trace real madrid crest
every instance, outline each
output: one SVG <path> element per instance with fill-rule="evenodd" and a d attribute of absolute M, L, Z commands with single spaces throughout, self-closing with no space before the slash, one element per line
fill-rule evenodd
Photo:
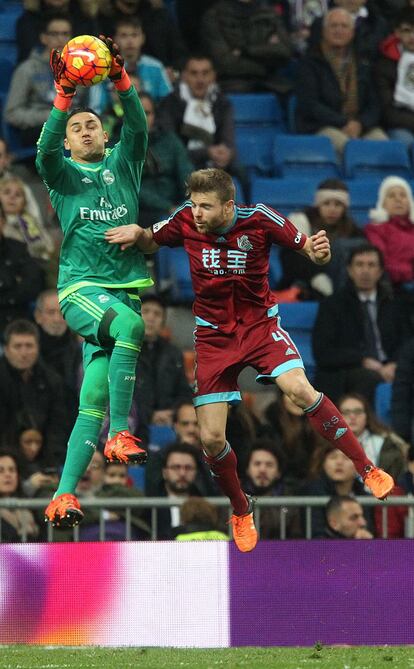
<path fill-rule="evenodd" d="M 109 169 L 105 169 L 102 174 L 102 178 L 105 184 L 109 185 L 113 184 L 115 180 L 115 176 L 114 175 Z"/>

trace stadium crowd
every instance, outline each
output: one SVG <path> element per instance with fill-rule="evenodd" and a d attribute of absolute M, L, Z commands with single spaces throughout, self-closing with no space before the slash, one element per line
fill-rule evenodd
<path fill-rule="evenodd" d="M 57 486 L 76 412 L 81 381 L 81 340 L 69 330 L 59 308 L 56 279 L 61 234 L 46 192 L 34 170 L 35 143 L 49 113 L 54 94 L 53 77 L 49 67 L 49 50 L 63 47 L 71 36 L 86 33 L 113 36 L 125 57 L 127 70 L 139 94 L 148 120 L 149 146 L 140 193 L 141 225 L 147 227 L 168 216 L 185 197 L 185 180 L 194 168 L 220 167 L 237 179 L 241 201 L 249 204 L 253 177 L 258 173 L 238 155 L 233 94 L 269 92 L 276 97 L 291 133 L 328 137 L 340 166 L 349 140 L 398 141 L 414 156 L 414 2 L 410 0 L 279 0 L 205 0 L 197 3 L 197 19 L 191 2 L 184 0 L 29 0 L 4 3 L 16 16 L 13 72 L 1 105 L 3 135 L 0 144 L 0 497 L 49 498 Z M 334 399 L 369 458 L 396 479 L 396 495 L 414 494 L 414 200 L 409 177 L 385 171 L 364 222 L 352 218 L 352 196 L 345 177 L 319 179 L 312 204 L 287 213 L 297 228 L 308 235 L 325 229 L 332 245 L 332 263 L 320 268 L 289 249 L 280 253 L 281 276 L 273 286 L 282 301 L 319 303 L 311 337 L 315 367 L 311 374 L 316 387 Z M 130 427 L 149 452 L 145 469 L 105 462 L 102 452 L 108 428 L 102 430 L 99 447 L 77 489 L 78 498 L 166 497 L 178 505 L 156 510 L 158 539 L 227 539 L 226 516 L 203 498 L 221 495 L 201 455 L 201 443 L 192 397 L 194 355 L 182 342 L 189 340 L 185 318 L 172 332 L 173 311 L 191 309 L 189 297 L 173 298 L 168 280 L 156 259 L 147 259 L 157 287 L 141 295 L 145 337 L 138 364 Z M 312 538 L 373 538 L 382 535 L 384 517 L 379 508 L 361 506 L 353 497 L 368 494 L 351 461 L 313 431 L 302 412 L 278 390 L 245 393 L 244 404 L 230 407 L 227 435 L 238 458 L 238 475 L 246 492 L 259 497 L 330 496 L 328 507 L 312 509 Z M 0 508 L 1 541 L 47 540 L 42 510 Z M 278 540 L 282 522 L 287 539 L 306 536 L 306 517 L 300 506 L 261 509 L 260 537 Z M 79 102 L 99 111 L 112 143 L 118 140 L 123 113 L 108 83 L 78 92 Z M 149 509 L 134 508 L 131 517 L 132 539 L 149 539 L 154 518 Z M 386 532 L 390 538 L 407 536 L 407 507 L 389 507 Z M 125 511 L 105 509 L 106 539 L 125 538 Z M 95 510 L 89 508 L 79 529 L 81 541 L 99 538 L 100 519 Z M 378 387 L 388 383 L 392 394 L 385 422 L 375 414 Z M 54 540 L 71 540 L 74 533 L 61 531 Z"/>

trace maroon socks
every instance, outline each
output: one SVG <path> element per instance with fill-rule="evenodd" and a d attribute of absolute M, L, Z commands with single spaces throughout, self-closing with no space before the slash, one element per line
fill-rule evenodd
<path fill-rule="evenodd" d="M 237 457 L 227 441 L 225 447 L 217 456 L 210 456 L 204 451 L 204 460 L 209 466 L 211 471 L 223 493 L 230 499 L 235 515 L 242 515 L 246 513 L 248 509 L 248 502 L 241 488 L 239 479 L 237 473 Z"/>
<path fill-rule="evenodd" d="M 373 466 L 373 464 L 366 456 L 362 447 L 356 438 L 340 412 L 330 399 L 321 393 L 319 397 L 315 403 L 304 410 L 312 426 L 322 437 L 331 442 L 334 447 L 340 449 L 346 456 L 352 460 L 358 473 L 363 476 L 365 466 Z"/>

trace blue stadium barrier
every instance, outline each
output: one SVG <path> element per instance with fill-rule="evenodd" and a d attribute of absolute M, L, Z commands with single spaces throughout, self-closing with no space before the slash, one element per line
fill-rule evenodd
<path fill-rule="evenodd" d="M 382 421 L 388 425 L 391 425 L 391 403 L 392 387 L 392 383 L 388 383 L 384 382 L 377 385 L 375 395 L 375 412 Z"/>
<path fill-rule="evenodd" d="M 273 163 L 275 176 L 285 177 L 290 176 L 308 176 L 317 177 L 321 180 L 329 178 L 337 178 L 340 174 L 340 170 L 331 140 L 327 137 L 315 135 L 283 135 L 279 134 L 275 139 L 273 147 Z"/>
<path fill-rule="evenodd" d="M 344 170 L 346 178 L 351 179 L 372 176 L 385 178 L 391 174 L 408 179 L 412 178 L 412 174 L 407 147 L 402 143 L 398 141 L 377 141 L 354 139 L 347 142 L 345 146 L 344 155 Z"/>

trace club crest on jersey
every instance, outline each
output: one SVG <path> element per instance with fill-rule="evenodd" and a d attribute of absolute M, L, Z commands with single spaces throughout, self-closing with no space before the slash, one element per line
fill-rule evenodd
<path fill-rule="evenodd" d="M 253 249 L 253 245 L 250 242 L 247 235 L 242 235 L 241 237 L 237 238 L 237 244 L 240 249 L 244 251 L 249 251 Z"/>
<path fill-rule="evenodd" d="M 104 182 L 108 185 L 109 185 L 113 184 L 115 180 L 115 176 L 114 175 L 109 169 L 105 169 L 102 174 L 102 178 Z"/>
<path fill-rule="evenodd" d="M 102 294 L 98 296 L 98 298 L 99 302 L 103 304 L 109 301 L 109 296 Z"/>

